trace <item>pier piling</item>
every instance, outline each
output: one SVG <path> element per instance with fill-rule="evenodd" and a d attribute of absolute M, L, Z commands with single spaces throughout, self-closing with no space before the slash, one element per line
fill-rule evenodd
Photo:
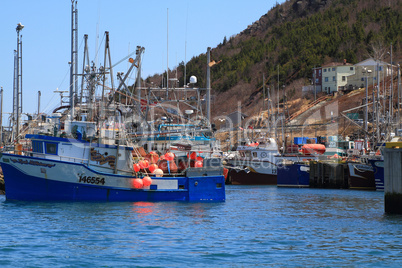
<path fill-rule="evenodd" d="M 384 154 L 384 204 L 386 213 L 397 214 L 402 214 L 402 148 L 386 148 Z"/>

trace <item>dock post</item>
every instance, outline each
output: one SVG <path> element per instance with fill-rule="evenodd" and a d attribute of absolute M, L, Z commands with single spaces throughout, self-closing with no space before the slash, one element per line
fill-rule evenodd
<path fill-rule="evenodd" d="M 386 148 L 384 154 L 384 205 L 386 213 L 398 214 L 402 214 L 402 157 L 402 148 Z"/>

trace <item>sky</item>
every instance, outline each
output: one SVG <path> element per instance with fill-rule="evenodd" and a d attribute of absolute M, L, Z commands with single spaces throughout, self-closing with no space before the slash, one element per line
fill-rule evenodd
<path fill-rule="evenodd" d="M 104 40 L 105 31 L 109 32 L 112 63 L 117 63 L 135 50 L 138 45 L 146 48 L 142 60 L 142 78 L 166 71 L 168 61 L 170 70 L 182 62 L 187 62 L 193 57 L 206 52 L 208 47 L 214 48 L 226 38 L 238 34 L 269 11 L 275 5 L 284 1 L 264 0 L 204 0 L 200 1 L 180 0 L 150 0 L 146 1 L 128 0 L 78 0 L 78 39 L 79 73 L 82 68 L 83 44 L 83 35 L 88 33 L 89 59 L 94 62 L 98 51 L 98 65 L 103 64 Z M 26 0 L 12 1 L 0 0 L 0 85 L 3 89 L 3 126 L 8 126 L 9 113 L 12 113 L 13 87 L 14 52 L 17 47 L 16 25 L 21 22 L 24 26 L 22 32 L 22 92 L 23 113 L 38 113 L 38 91 L 41 91 L 40 112 L 49 113 L 60 104 L 60 95 L 53 92 L 57 90 L 69 90 L 69 63 L 71 56 L 71 0 Z M 127 71 L 129 66 L 126 60 L 113 68 L 114 73 Z M 130 86 L 134 81 L 128 81 Z"/>

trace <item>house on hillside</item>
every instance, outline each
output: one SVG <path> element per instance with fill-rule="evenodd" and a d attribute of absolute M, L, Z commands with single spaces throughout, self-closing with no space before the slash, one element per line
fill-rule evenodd
<path fill-rule="evenodd" d="M 344 89 L 348 84 L 348 77 L 355 75 L 355 65 L 348 63 L 344 59 L 343 63 L 338 63 L 334 62 L 322 66 L 321 74 L 322 86 L 322 91 L 330 94 L 334 92 L 338 92 L 340 90 Z"/>
<path fill-rule="evenodd" d="M 355 74 L 349 77 L 348 78 L 348 87 L 361 88 L 365 88 L 366 77 L 367 79 L 368 86 L 376 84 L 383 81 L 391 76 L 391 64 L 370 58 L 356 64 L 355 65 Z M 394 66 L 394 76 L 396 73 L 396 66 Z"/>

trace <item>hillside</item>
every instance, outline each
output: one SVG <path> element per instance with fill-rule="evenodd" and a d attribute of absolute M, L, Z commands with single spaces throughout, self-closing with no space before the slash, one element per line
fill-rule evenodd
<path fill-rule="evenodd" d="M 312 68 L 331 62 L 340 62 L 344 59 L 353 64 L 361 61 L 370 57 L 386 61 L 390 60 L 385 52 L 389 50 L 390 44 L 393 43 L 394 63 L 398 63 L 401 59 L 402 9 L 402 1 L 396 0 L 382 1 L 368 0 L 291 0 L 277 5 L 242 32 L 234 36 L 224 37 L 222 43 L 211 50 L 211 60 L 222 61 L 211 68 L 213 102 L 212 111 L 213 116 L 228 114 L 236 110 L 240 100 L 242 112 L 253 116 L 260 112 L 263 106 L 262 86 L 263 74 L 272 99 L 276 101 L 279 87 L 280 91 L 279 100 L 283 101 L 283 89 L 288 104 L 290 114 L 301 108 L 299 106 L 311 101 L 312 95 L 302 96 L 301 87 L 309 84 L 312 74 Z M 200 87 L 205 87 L 206 55 L 202 54 L 191 59 L 186 65 L 188 77 L 195 74 L 198 78 Z M 148 77 L 146 81 L 161 85 L 161 76 Z M 181 85 L 183 80 L 183 63 L 178 66 L 179 81 Z"/>

